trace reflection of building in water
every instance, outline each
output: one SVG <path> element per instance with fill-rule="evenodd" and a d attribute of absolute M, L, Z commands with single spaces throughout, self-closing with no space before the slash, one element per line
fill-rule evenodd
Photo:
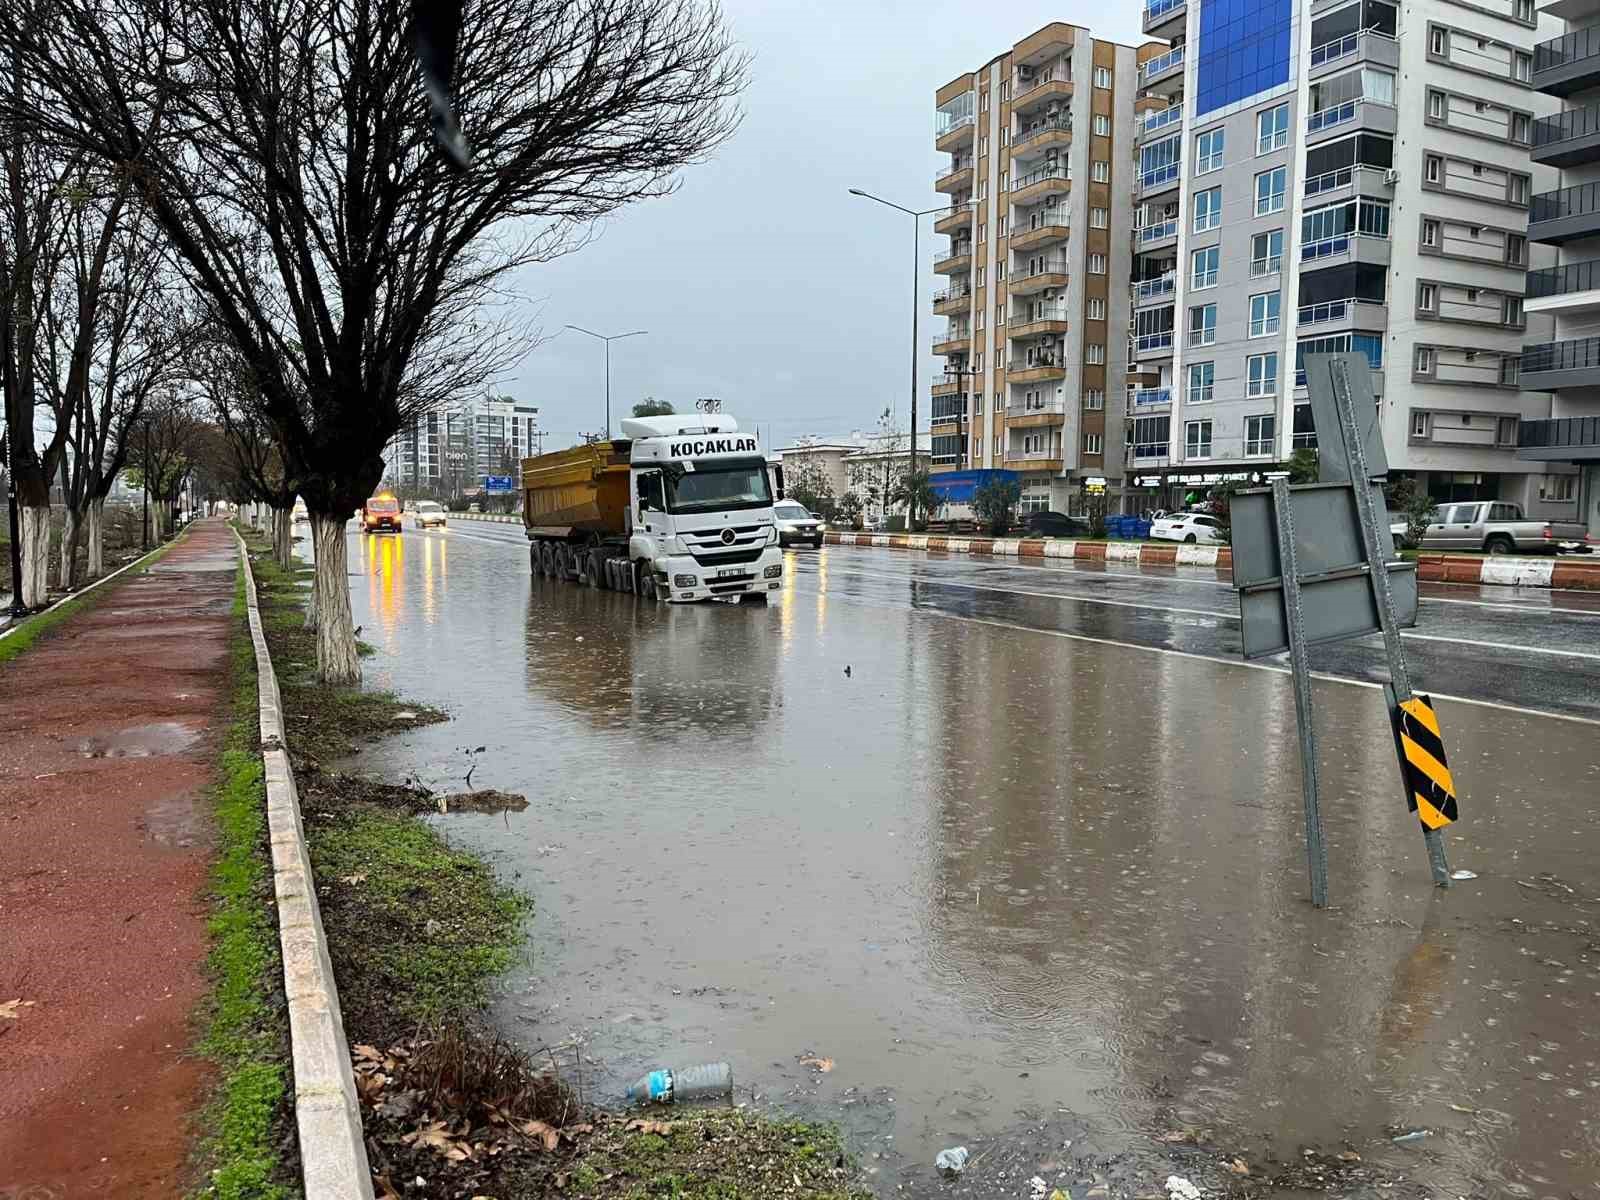
<path fill-rule="evenodd" d="M 529 684 L 601 727 L 626 727 L 634 735 L 650 739 L 690 732 L 728 735 L 760 729 L 781 707 L 776 683 L 782 635 L 778 613 L 763 607 L 717 603 L 698 605 L 655 605 L 626 594 L 574 587 L 560 582 L 535 579 L 528 619 L 526 671 Z"/>

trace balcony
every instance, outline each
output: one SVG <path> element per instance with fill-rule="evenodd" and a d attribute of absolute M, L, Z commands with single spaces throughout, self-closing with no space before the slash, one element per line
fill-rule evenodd
<path fill-rule="evenodd" d="M 1140 69 L 1140 86 L 1153 93 L 1171 96 L 1182 91 L 1185 59 L 1185 47 L 1180 45 L 1164 54 L 1146 61 Z"/>
<path fill-rule="evenodd" d="M 932 346 L 932 353 L 937 356 L 942 356 L 967 353 L 971 347 L 971 330 L 948 330 L 941 338 L 937 336 Z"/>
<path fill-rule="evenodd" d="M 1600 336 L 1524 346 L 1521 360 L 1520 379 L 1522 388 L 1527 391 L 1542 391 L 1569 388 L 1600 386 Z"/>
<path fill-rule="evenodd" d="M 1525 283 L 1524 311 L 1530 313 L 1560 313 L 1573 314 L 1600 310 L 1600 260 L 1589 260 L 1527 272 Z"/>
<path fill-rule="evenodd" d="M 1365 62 L 1391 67 L 1398 66 L 1398 44 L 1395 39 L 1375 29 L 1354 31 L 1311 48 L 1308 56 L 1310 77 L 1314 79 Z"/>
<path fill-rule="evenodd" d="M 1070 236 L 1068 209 L 1064 206 L 1042 210 L 1029 215 L 1028 229 L 1010 234 L 1009 247 L 1015 251 L 1023 251 L 1065 240 Z"/>
<path fill-rule="evenodd" d="M 1141 227 L 1136 231 L 1134 248 L 1136 253 L 1147 253 L 1167 249 L 1175 246 L 1179 230 L 1178 218 L 1170 218 L 1166 220 Z"/>
<path fill-rule="evenodd" d="M 971 161 L 945 169 L 935 177 L 934 190 L 943 193 L 950 193 L 970 191 L 972 186 L 973 172 Z"/>
<path fill-rule="evenodd" d="M 1558 244 L 1600 233 L 1600 183 L 1587 183 L 1538 194 L 1532 197 L 1530 205 L 1528 235 L 1531 240 L 1553 244 Z"/>
<path fill-rule="evenodd" d="M 1301 248 L 1301 263 L 1325 266 L 1340 261 L 1355 261 L 1387 265 L 1390 261 L 1391 251 L 1389 240 L 1380 236 L 1355 232 L 1345 232 L 1302 243 Z M 1256 275 L 1252 262 L 1252 278 Z"/>
<path fill-rule="evenodd" d="M 965 398 L 956 393 L 945 398 L 946 402 L 942 404 L 936 403 L 931 406 L 930 425 L 936 427 L 941 425 L 965 423 L 968 414 Z"/>
<path fill-rule="evenodd" d="M 969 200 L 951 205 L 950 209 L 937 215 L 932 228 L 936 234 L 951 234 L 970 229 L 974 218 L 974 207 Z"/>
<path fill-rule="evenodd" d="M 1392 187 L 1389 168 L 1361 164 L 1355 164 L 1306 178 L 1303 184 L 1303 194 L 1308 199 L 1316 199 L 1320 204 L 1355 198 L 1359 194 L 1371 195 L 1378 186 Z"/>
<path fill-rule="evenodd" d="M 1026 384 L 1038 382 L 1064 380 L 1066 372 L 1065 365 L 1053 352 L 1049 355 L 1037 356 L 1031 359 L 1014 359 L 1009 362 L 1007 372 L 1007 382 L 1013 384 Z"/>
<path fill-rule="evenodd" d="M 970 244 L 964 243 L 958 246 L 953 246 L 945 256 L 935 259 L 933 269 L 936 274 L 964 274 L 970 271 L 972 263 L 972 248 Z"/>
<path fill-rule="evenodd" d="M 1030 80 L 1019 77 L 1012 101 L 1013 111 L 1021 114 L 1053 99 L 1065 101 L 1073 95 L 1073 84 L 1063 71 L 1058 70 Z"/>
<path fill-rule="evenodd" d="M 1182 169 L 1181 162 L 1174 161 L 1141 173 L 1137 181 L 1137 195 L 1144 200 L 1150 200 L 1165 193 L 1177 191 L 1180 185 Z"/>
<path fill-rule="evenodd" d="M 1306 115 L 1306 128 L 1308 144 L 1330 139 L 1333 134 L 1345 135 L 1358 127 L 1366 131 L 1393 134 L 1397 127 L 1397 114 L 1393 105 L 1374 100 L 1355 98 Z"/>
<path fill-rule="evenodd" d="M 1069 172 L 1064 164 L 1056 164 L 1025 174 L 1011 181 L 1010 202 L 1018 206 L 1027 206 L 1057 195 L 1064 195 L 1070 188 Z"/>
<path fill-rule="evenodd" d="M 1063 461 L 1058 451 L 1024 451 L 1007 448 L 1004 458 L 1006 468 L 1027 472 L 1060 472 L 1063 468 Z"/>
<path fill-rule="evenodd" d="M 1171 329 L 1130 337 L 1130 357 L 1141 361 L 1155 359 L 1169 358 L 1173 355 L 1174 333 Z"/>
<path fill-rule="evenodd" d="M 1131 407 L 1135 409 L 1143 409 L 1169 405 L 1172 400 L 1172 389 L 1168 387 L 1134 389 L 1131 394 Z"/>
<path fill-rule="evenodd" d="M 1169 40 L 1183 31 L 1187 18 L 1187 0 L 1149 0 L 1144 9 L 1143 30 L 1147 36 Z"/>
<path fill-rule="evenodd" d="M 1600 105 L 1591 105 L 1536 119 L 1533 124 L 1531 158 L 1535 162 L 1563 168 L 1600 160 Z"/>
<path fill-rule="evenodd" d="M 1132 300 L 1134 305 L 1151 304 L 1171 297 L 1175 294 L 1176 280 L 1176 272 L 1172 271 L 1157 278 L 1135 281 L 1131 286 Z"/>
<path fill-rule="evenodd" d="M 1325 326 L 1329 328 L 1313 328 L 1316 334 L 1351 329 L 1383 329 L 1387 320 L 1384 302 L 1349 297 L 1299 306 L 1296 325 L 1300 328 Z"/>
<path fill-rule="evenodd" d="M 1516 456 L 1522 459 L 1569 462 L 1600 462 L 1600 416 L 1582 417 L 1524 420 L 1520 423 Z"/>
<path fill-rule="evenodd" d="M 944 382 L 932 383 L 930 393 L 934 398 L 960 395 L 963 389 L 962 376 L 947 373 Z"/>
<path fill-rule="evenodd" d="M 1031 157 L 1051 147 L 1064 147 L 1071 142 L 1072 123 L 1071 114 L 1063 114 L 1043 120 L 1027 130 L 1019 131 L 1012 141 L 1012 155 L 1014 159 Z"/>
<path fill-rule="evenodd" d="M 949 119 L 943 128 L 936 131 L 936 149 L 941 152 L 950 152 L 971 144 L 976 128 L 974 114 L 969 112 Z"/>
<path fill-rule="evenodd" d="M 1011 341 L 1044 335 L 1059 335 L 1068 332 L 1068 313 L 1065 304 L 1047 305 L 1034 305 L 1032 309 L 1013 314 L 1007 326 L 1007 336 Z"/>
<path fill-rule="evenodd" d="M 1557 96 L 1567 96 L 1600 84 L 1600 26 L 1590 26 L 1536 45 L 1534 49 L 1532 84 L 1535 90 Z"/>
<path fill-rule="evenodd" d="M 1069 278 L 1069 265 L 1065 256 L 1047 256 L 1037 261 L 1023 264 L 1013 272 L 1007 282 L 1010 295 L 1015 296 L 1031 295 L 1049 288 L 1066 286 Z"/>
<path fill-rule="evenodd" d="M 1183 113 L 1183 104 L 1173 104 L 1164 108 L 1147 113 L 1136 125 L 1136 141 L 1142 141 L 1162 131 L 1170 130 L 1181 124 Z"/>
<path fill-rule="evenodd" d="M 957 315 L 965 313 L 969 308 L 973 289 L 968 282 L 933 293 L 933 310 L 936 315 Z"/>

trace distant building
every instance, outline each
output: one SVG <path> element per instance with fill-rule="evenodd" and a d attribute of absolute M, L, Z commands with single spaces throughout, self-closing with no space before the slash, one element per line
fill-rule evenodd
<path fill-rule="evenodd" d="M 425 492 L 456 493 L 481 486 L 484 475 L 517 474 L 521 459 L 536 453 L 539 445 L 538 408 L 504 396 L 483 396 L 461 400 L 425 416 L 397 436 L 386 455 L 388 478 L 400 487 Z"/>
<path fill-rule="evenodd" d="M 836 500 L 853 491 L 862 501 L 864 515 L 872 520 L 901 510 L 900 506 L 885 506 L 884 498 L 910 467 L 909 435 L 903 433 L 885 434 L 854 431 L 847 437 L 833 439 L 805 438 L 776 452 L 784 465 L 786 485 L 802 473 L 815 471 L 825 481 Z M 924 433 L 919 440 L 919 467 L 927 471 L 931 463 L 932 436 Z"/>

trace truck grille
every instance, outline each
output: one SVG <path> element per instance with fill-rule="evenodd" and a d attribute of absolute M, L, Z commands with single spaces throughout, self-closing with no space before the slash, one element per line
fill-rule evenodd
<path fill-rule="evenodd" d="M 722 529 L 697 531 L 679 534 L 690 552 L 702 563 L 717 562 L 725 563 L 753 561 L 767 541 L 769 525 L 751 525 L 747 526 L 728 526 L 735 536 L 731 545 L 722 541 Z M 754 548 L 756 553 L 747 558 L 731 557 L 748 548 Z"/>
<path fill-rule="evenodd" d="M 737 549 L 716 553 L 695 550 L 691 555 L 699 565 L 706 566 L 722 566 L 752 563 L 759 559 L 764 545 L 764 539 L 762 544 L 749 549 Z"/>
<path fill-rule="evenodd" d="M 714 594 L 740 590 L 744 588 L 755 579 L 755 575 L 751 573 L 729 577 L 707 582 L 708 590 Z"/>

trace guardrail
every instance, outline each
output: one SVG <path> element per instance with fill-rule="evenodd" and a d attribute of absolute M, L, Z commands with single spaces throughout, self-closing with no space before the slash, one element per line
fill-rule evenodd
<path fill-rule="evenodd" d="M 1529 271 L 1525 281 L 1525 297 L 1530 300 L 1549 296 L 1562 295 L 1600 288 L 1600 260 L 1589 260 Z"/>

